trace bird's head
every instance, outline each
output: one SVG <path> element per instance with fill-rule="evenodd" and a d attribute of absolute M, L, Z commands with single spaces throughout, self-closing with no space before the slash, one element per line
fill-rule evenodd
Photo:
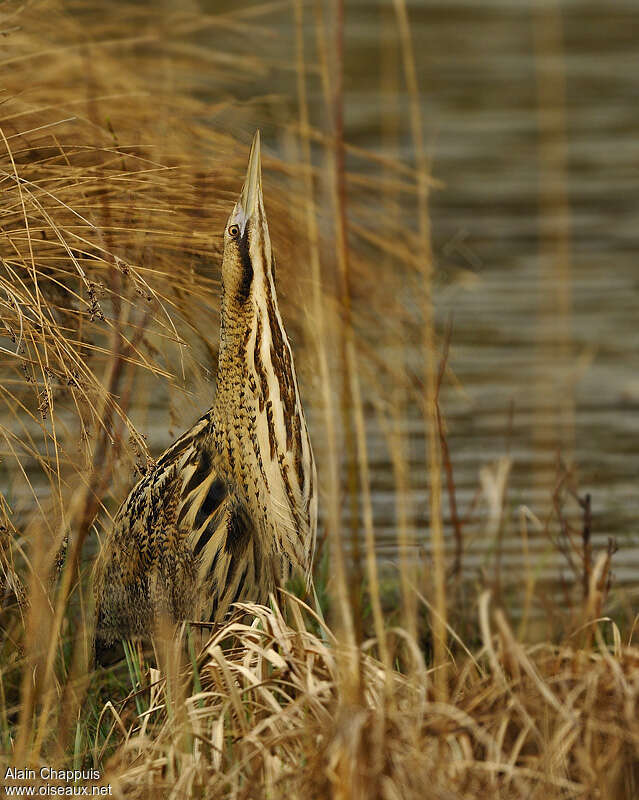
<path fill-rule="evenodd" d="M 222 269 L 222 278 L 226 305 L 231 304 L 240 310 L 259 294 L 272 289 L 273 277 L 272 251 L 263 201 L 261 181 L 260 137 L 259 129 L 253 139 L 245 181 L 239 198 L 228 219 L 224 235 L 224 251 Z"/>

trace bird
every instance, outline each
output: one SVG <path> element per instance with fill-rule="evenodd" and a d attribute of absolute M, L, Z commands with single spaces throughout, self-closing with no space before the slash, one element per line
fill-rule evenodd
<path fill-rule="evenodd" d="M 318 507 L 316 467 L 296 375 L 292 350 L 279 310 L 275 284 L 275 259 L 272 249 L 262 191 L 260 137 L 258 129 L 252 142 L 245 181 L 225 227 L 221 275 L 220 333 L 215 399 L 209 410 L 159 457 L 152 470 L 138 481 L 119 508 L 96 559 L 94 578 L 94 653 L 99 664 L 122 639 L 150 638 L 161 616 L 176 622 L 191 619 L 214 623 L 223 621 L 234 602 L 267 603 L 270 595 L 298 571 L 309 581 L 316 536 Z"/>

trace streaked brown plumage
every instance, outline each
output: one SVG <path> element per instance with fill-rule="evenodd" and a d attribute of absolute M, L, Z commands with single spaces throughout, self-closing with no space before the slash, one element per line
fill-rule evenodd
<path fill-rule="evenodd" d="M 240 601 L 261 602 L 297 568 L 309 575 L 316 531 L 317 505 L 315 465 L 299 393 L 290 345 L 279 313 L 274 281 L 275 266 L 262 198 L 259 131 L 254 139 L 243 191 L 229 218 L 224 237 L 220 343 L 215 404 L 161 456 L 152 472 L 138 482 L 121 506 L 97 561 L 95 579 L 97 653 L 124 637 L 149 636 L 160 613 L 172 619 L 222 620 L 232 603 Z"/>

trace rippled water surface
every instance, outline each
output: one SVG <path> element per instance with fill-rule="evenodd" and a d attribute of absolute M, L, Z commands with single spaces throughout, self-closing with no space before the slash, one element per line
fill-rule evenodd
<path fill-rule="evenodd" d="M 639 4 L 627 0 L 599 3 L 576 0 L 541 2 L 411 2 L 409 11 L 421 91 L 421 109 L 432 172 L 442 185 L 432 193 L 430 209 L 436 262 L 436 312 L 440 332 L 452 318 L 450 363 L 463 389 L 445 388 L 442 399 L 449 426 L 449 444 L 461 516 L 473 505 L 481 468 L 506 455 L 512 459 L 508 510 L 524 502 L 542 516 L 550 509 L 559 453 L 576 464 L 580 494 L 592 494 L 593 542 L 598 549 L 613 535 L 621 548 L 614 561 L 618 581 L 635 582 L 639 563 L 639 264 L 637 260 L 639 205 Z M 345 136 L 349 143 L 383 152 L 384 104 L 394 91 L 403 122 L 398 131 L 399 148 L 409 162 L 412 156 L 407 98 L 401 77 L 401 60 L 383 95 L 383 70 L 393 63 L 394 19 L 392 10 L 361 0 L 346 3 L 345 46 Z M 395 488 L 384 434 L 372 412 L 368 420 L 376 532 L 381 559 L 396 560 Z M 423 425 L 417 410 L 409 410 L 403 427 L 411 459 L 410 507 L 414 510 L 421 543 L 427 544 L 427 492 Z M 294 40 L 289 12 L 278 25 L 268 73 L 243 88 L 247 97 L 265 90 L 294 98 L 294 73 L 277 62 Z M 484 563 L 495 544 L 476 534 L 480 527 L 470 525 L 464 563 L 471 573 Z M 522 556 L 520 538 L 505 538 L 502 567 L 516 577 Z M 557 576 L 557 560 L 544 561 L 543 574 Z M 543 536 L 530 545 L 539 556 L 549 547 Z M 306 41 L 312 51 L 313 29 L 309 12 Z"/>

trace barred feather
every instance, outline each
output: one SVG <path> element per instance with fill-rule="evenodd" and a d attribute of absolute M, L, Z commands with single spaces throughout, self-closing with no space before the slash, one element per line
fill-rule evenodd
<path fill-rule="evenodd" d="M 253 143 L 246 182 L 227 225 L 222 270 L 221 327 L 216 399 L 213 407 L 161 456 L 152 472 L 138 482 L 120 508 L 98 560 L 95 579 L 97 644 L 107 648 L 121 637 L 149 635 L 160 612 L 176 620 L 194 617 L 205 620 L 220 621 L 234 602 L 247 601 L 261 602 L 296 569 L 310 575 L 317 520 L 316 472 L 290 346 L 279 311 L 274 280 L 275 268 L 261 190 L 258 132 Z"/>

